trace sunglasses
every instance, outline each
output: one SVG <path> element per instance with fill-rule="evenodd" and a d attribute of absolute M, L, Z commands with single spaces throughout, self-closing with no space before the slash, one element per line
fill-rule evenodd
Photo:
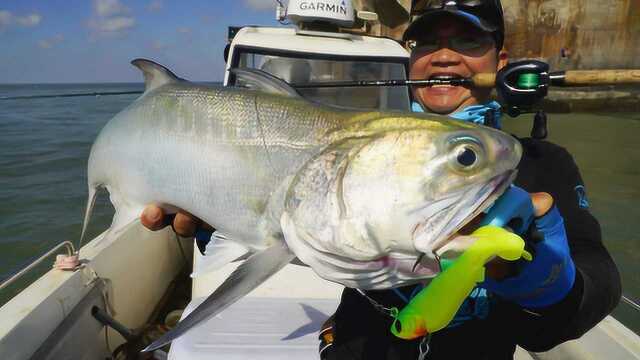
<path fill-rule="evenodd" d="M 442 9 L 446 7 L 465 8 L 471 8 L 478 7 L 484 5 L 486 1 L 480 0 L 463 0 L 459 1 L 443 0 L 427 0 L 423 1 L 418 1 L 416 5 L 416 11 L 422 10 L 423 11 L 425 10 Z"/>
<path fill-rule="evenodd" d="M 478 34 L 476 35 L 460 35 L 443 38 L 432 36 L 423 37 L 415 41 L 411 46 L 413 51 L 420 53 L 430 53 L 435 52 L 444 47 L 463 54 L 473 56 L 479 56 L 483 54 L 488 50 L 493 47 L 495 43 L 492 36 L 488 34 Z M 442 45 L 443 40 L 446 44 Z"/>

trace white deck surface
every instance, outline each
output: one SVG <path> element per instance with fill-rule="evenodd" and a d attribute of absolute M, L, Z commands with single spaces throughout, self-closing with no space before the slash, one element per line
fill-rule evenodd
<path fill-rule="evenodd" d="M 242 299 L 213 319 L 173 342 L 169 356 L 173 360 L 191 359 L 195 360 L 206 359 L 223 359 L 227 360 L 240 359 L 300 359 L 318 359 L 318 331 L 323 323 L 336 309 L 338 300 L 316 299 L 270 298 L 247 297 Z M 191 311 L 205 298 L 200 298 L 191 302 L 184 314 Z"/>
<path fill-rule="evenodd" d="M 323 322 L 336 310 L 343 287 L 320 278 L 308 267 L 289 264 L 252 292 L 206 323 L 190 331 L 172 343 L 169 358 L 175 360 L 223 359 L 227 360 L 240 359 L 288 359 L 293 360 L 318 359 L 318 333 Z M 226 279 L 241 262 L 235 262 L 207 275 L 194 279 L 192 294 L 194 298 L 185 310 L 183 318 L 196 307 Z M 194 265 L 203 260 L 197 249 L 194 254 Z"/>

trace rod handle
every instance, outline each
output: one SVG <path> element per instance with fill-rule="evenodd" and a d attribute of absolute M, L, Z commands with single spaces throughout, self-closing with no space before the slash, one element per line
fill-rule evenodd
<path fill-rule="evenodd" d="M 640 70 L 574 70 L 565 72 L 564 83 L 566 85 L 600 85 L 623 84 L 629 84 L 640 83 Z"/>
<path fill-rule="evenodd" d="M 495 85 L 496 78 L 496 74 L 494 73 L 478 73 L 472 77 L 474 87 L 494 87 Z"/>

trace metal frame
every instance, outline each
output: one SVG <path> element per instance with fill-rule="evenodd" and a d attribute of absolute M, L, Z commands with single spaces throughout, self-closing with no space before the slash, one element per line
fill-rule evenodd
<path fill-rule="evenodd" d="M 57 252 L 61 247 L 66 247 L 68 256 L 73 255 L 76 251 L 73 245 L 70 241 L 65 241 L 60 243 L 46 253 L 35 260 L 33 262 L 1 284 L 0 285 L 0 291 L 7 287 L 14 282 L 19 278 L 34 268 L 47 258 Z"/>

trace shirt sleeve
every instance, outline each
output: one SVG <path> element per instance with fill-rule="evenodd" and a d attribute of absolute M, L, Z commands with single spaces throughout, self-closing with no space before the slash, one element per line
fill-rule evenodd
<path fill-rule="evenodd" d="M 542 177 L 533 188 L 528 190 L 532 192 L 545 191 L 552 195 L 559 210 L 565 221 L 565 226 L 572 258 L 576 267 L 576 279 L 573 287 L 567 296 L 560 302 L 546 308 L 530 310 L 522 308 L 512 303 L 502 302 L 497 308 L 498 317 L 507 324 L 517 323 L 514 342 L 527 350 L 537 352 L 546 351 L 563 342 L 580 337 L 610 313 L 619 302 L 621 295 L 621 286 L 620 277 L 615 264 L 602 242 L 600 225 L 589 210 L 583 181 L 573 158 L 564 148 L 545 142 L 538 142 L 536 151 L 540 168 L 535 172 Z"/>

